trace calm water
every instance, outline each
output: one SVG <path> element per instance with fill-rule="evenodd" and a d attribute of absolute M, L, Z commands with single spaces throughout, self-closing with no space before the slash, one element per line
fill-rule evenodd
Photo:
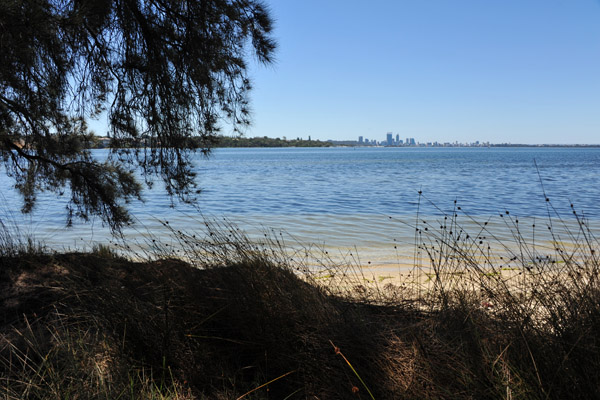
<path fill-rule="evenodd" d="M 506 211 L 521 218 L 546 219 L 548 214 L 543 189 L 559 213 L 569 219 L 571 203 L 595 225 L 600 219 L 600 149 L 544 148 L 356 148 L 293 149 L 216 149 L 210 159 L 198 159 L 199 185 L 203 189 L 199 205 L 204 216 L 229 219 L 254 237 L 259 237 L 266 228 L 281 230 L 302 244 L 317 243 L 340 253 L 355 247 L 363 259 L 390 262 L 411 253 L 410 248 L 414 243 L 414 227 L 417 211 L 422 218 L 439 219 L 443 213 L 452 213 L 455 199 L 463 212 L 478 221 L 489 220 L 498 225 L 498 235 L 509 234 L 496 219 Z M 107 241 L 108 232 L 99 221 L 64 229 L 66 201 L 49 194 L 40 196 L 36 211 L 26 217 L 18 213 L 20 198 L 12 188 L 13 183 L 1 173 L 0 178 L 4 206 L 0 206 L 0 218 L 5 221 L 13 221 L 23 233 L 30 234 L 54 248 L 85 248 L 98 241 Z M 203 220 L 193 208 L 182 206 L 173 207 L 157 185 L 157 190 L 144 192 L 145 203 L 133 203 L 131 209 L 138 222 L 136 228 L 125 231 L 132 238 L 149 231 L 159 236 L 165 232 L 157 219 L 166 220 L 177 229 L 195 229 Z M 98 150 L 98 158 L 107 154 Z"/>

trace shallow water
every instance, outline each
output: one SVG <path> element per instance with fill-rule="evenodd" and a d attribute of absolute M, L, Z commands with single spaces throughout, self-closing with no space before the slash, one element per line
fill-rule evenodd
<path fill-rule="evenodd" d="M 512 240 L 515 232 L 500 214 L 520 219 L 524 236 L 537 236 L 536 241 L 548 243 L 552 240 L 544 231 L 549 215 L 563 217 L 572 230 L 577 228 L 570 205 L 590 220 L 590 224 L 595 230 L 600 219 L 600 149 L 594 148 L 335 148 L 303 149 L 288 148 L 284 149 L 216 149 L 209 159 L 198 158 L 197 163 L 201 193 L 198 211 L 188 206 L 171 207 L 171 202 L 160 189 L 160 184 L 144 193 L 145 203 L 133 202 L 130 209 L 138 222 L 134 228 L 124 230 L 127 238 L 139 238 L 147 233 L 170 240 L 160 221 L 168 220 L 175 229 L 192 230 L 203 226 L 203 218 L 225 218 L 243 229 L 254 239 L 263 237 L 263 233 L 273 228 L 276 236 L 283 230 L 287 243 L 322 244 L 331 254 L 359 254 L 362 262 L 386 263 L 411 261 L 415 254 L 415 227 L 425 221 L 438 229 L 444 225 L 443 215 L 457 214 L 463 230 L 478 231 L 478 224 L 490 220 L 488 227 L 499 240 Z M 2 173 L 0 177 L 1 196 L 0 219 L 18 227 L 22 234 L 31 235 L 53 248 L 90 248 L 94 243 L 107 241 L 111 235 L 99 220 L 64 229 L 66 200 L 51 194 L 40 194 L 34 214 L 26 215 L 19 214 L 20 197 L 11 186 L 15 184 Z M 105 149 L 94 153 L 100 158 L 107 156 Z M 544 191 L 550 199 L 550 204 L 544 200 Z"/>

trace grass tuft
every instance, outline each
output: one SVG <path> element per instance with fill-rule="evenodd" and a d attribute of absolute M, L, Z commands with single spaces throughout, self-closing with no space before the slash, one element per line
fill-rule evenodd
<path fill-rule="evenodd" d="M 457 206 L 453 213 L 428 222 L 417 218 L 415 257 L 420 262 L 399 278 L 386 273 L 382 278 L 368 276 L 356 258 L 335 262 L 316 247 L 290 247 L 281 236 L 267 234 L 261 243 L 249 241 L 239 229 L 226 223 L 207 223 L 196 233 L 172 231 L 169 243 L 151 238 L 127 259 L 124 250 L 99 246 L 90 253 L 50 254 L 0 231 L 0 292 L 2 296 L 0 335 L 0 392 L 4 398 L 224 399 L 453 398 L 543 399 L 600 398 L 600 264 L 598 243 L 587 221 L 576 212 L 568 222 L 559 217 L 548 201 L 548 221 L 528 224 L 509 213 L 483 222 L 476 221 Z M 493 228 L 500 222 L 509 235 L 499 236 Z"/>

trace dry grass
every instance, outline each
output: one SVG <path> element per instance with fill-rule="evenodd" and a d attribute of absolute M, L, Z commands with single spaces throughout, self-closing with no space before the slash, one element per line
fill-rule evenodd
<path fill-rule="evenodd" d="M 231 399 L 446 398 L 551 399 L 600 398 L 600 300 L 598 243 L 584 220 L 574 213 L 576 230 L 558 218 L 547 218 L 552 246 L 544 247 L 523 234 L 519 221 L 507 214 L 502 217 L 513 236 L 510 243 L 496 238 L 484 222 L 470 235 L 460 221 L 466 217 L 457 205 L 455 212 L 433 223 L 420 220 L 414 227 L 417 234 L 417 251 L 430 260 L 420 273 L 429 280 L 401 286 L 375 280 L 369 285 L 353 284 L 363 271 L 353 262 L 332 265 L 321 252 L 300 248 L 291 253 L 280 237 L 266 235 L 264 243 L 252 243 L 234 226 L 206 224 L 203 234 L 172 231 L 173 244 L 167 245 L 149 239 L 146 253 L 136 255 L 138 262 L 128 260 L 101 246 L 90 254 L 47 254 L 6 251 L 0 259 L 0 292 L 2 296 L 0 363 L 2 370 L 0 389 L 4 398 L 169 398 Z"/>

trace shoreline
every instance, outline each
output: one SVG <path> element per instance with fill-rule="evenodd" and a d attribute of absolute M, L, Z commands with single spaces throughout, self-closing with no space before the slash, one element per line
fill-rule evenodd
<path fill-rule="evenodd" d="M 238 398 L 257 392 L 257 398 L 313 398 L 334 399 L 372 390 L 376 398 L 490 398 L 490 393 L 514 393 L 514 397 L 562 399 L 598 397 L 600 358 L 600 302 L 598 242 L 580 239 L 572 246 L 558 240 L 555 244 L 558 259 L 545 257 L 529 260 L 539 249 L 522 240 L 519 258 L 502 259 L 488 253 L 485 241 L 458 241 L 450 232 L 444 233 L 442 246 L 417 247 L 417 262 L 368 264 L 360 267 L 360 257 L 350 254 L 338 262 L 320 247 L 293 250 L 275 237 L 258 244 L 231 226 L 208 225 L 209 238 L 170 228 L 170 241 L 157 242 L 151 252 L 139 253 L 137 260 L 122 258 L 110 244 L 98 245 L 89 253 L 44 252 L 26 241 L 1 241 L 0 274 L 1 312 L 0 329 L 0 362 L 10 367 L 0 381 L 0 392 L 12 399 L 27 397 L 23 393 L 47 393 L 39 398 L 69 397 L 71 393 L 98 393 L 97 398 L 121 398 L 125 392 L 136 398 L 148 398 L 152 392 L 169 399 Z M 430 267 L 428 258 L 433 256 L 442 266 Z"/>

